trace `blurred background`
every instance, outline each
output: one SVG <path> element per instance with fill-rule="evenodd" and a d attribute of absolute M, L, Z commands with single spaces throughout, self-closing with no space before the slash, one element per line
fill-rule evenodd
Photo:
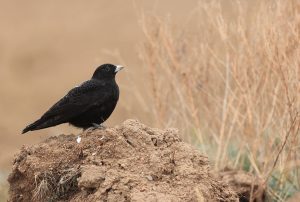
<path fill-rule="evenodd" d="M 122 123 L 126 119 L 132 118 L 154 127 L 179 127 L 184 140 L 191 143 L 209 157 L 216 171 L 227 167 L 246 170 L 262 179 L 261 187 L 268 187 L 268 197 L 273 200 L 283 201 L 299 191 L 299 132 L 300 52 L 299 43 L 300 30 L 299 1 L 293 0 L 263 1 L 217 1 L 194 0 L 184 1 L 112 1 L 94 0 L 87 3 L 79 0 L 53 1 L 8 1 L 0 0 L 0 96 L 0 185 L 0 195 L 6 195 L 7 186 L 6 179 L 11 167 L 14 154 L 24 145 L 35 144 L 50 136 L 65 133 L 78 134 L 80 130 L 64 125 L 20 135 L 21 130 L 28 124 L 34 121 L 69 90 L 83 81 L 89 79 L 97 66 L 104 63 L 121 64 L 127 68 L 116 77 L 121 91 L 120 99 L 116 109 L 106 124 L 112 126 Z"/>
<path fill-rule="evenodd" d="M 20 135 L 21 131 L 25 126 L 38 118 L 71 88 L 90 78 L 96 67 L 104 63 L 121 64 L 127 68 L 117 78 L 121 91 L 120 101 L 115 111 L 106 124 L 112 126 L 120 123 L 129 118 L 136 118 L 150 125 L 153 117 L 145 97 L 150 97 L 148 90 L 144 90 L 146 71 L 140 60 L 138 46 L 142 43 L 143 36 L 139 16 L 141 11 L 173 16 L 175 21 L 182 22 L 188 12 L 198 3 L 194 0 L 184 3 L 179 1 L 175 2 L 170 0 L 162 2 L 158 1 L 112 1 L 94 0 L 87 3 L 79 0 L 55 1 L 46 1 L 30 0 L 25 2 L 0 0 L 0 25 L 1 29 L 0 36 L 0 115 L 0 168 L 0 194 L 6 195 L 6 179 L 11 167 L 14 154 L 24 145 L 29 145 L 37 143 L 50 136 L 65 133 L 77 133 L 82 132 L 66 124 L 57 127 L 30 133 L 26 135 Z M 144 93 L 137 94 L 137 90 Z"/>
<path fill-rule="evenodd" d="M 81 131 L 68 126 L 60 126 L 24 135 L 20 135 L 21 130 L 28 124 L 40 117 L 44 112 L 73 87 L 90 78 L 97 66 L 104 63 L 121 64 L 127 68 L 117 78 L 121 91 L 121 98 L 116 110 L 106 124 L 114 126 L 129 118 L 137 118 L 151 125 L 152 116 L 147 105 L 135 91 L 145 89 L 145 69 L 139 59 L 139 53 L 138 46 L 144 37 L 140 25 L 139 13 L 141 9 L 146 12 L 154 11 L 163 15 L 174 15 L 174 19 L 181 21 L 185 14 L 195 6 L 197 1 L 191 1 L 187 4 L 178 2 L 175 7 L 170 7 L 171 1 L 161 3 L 144 1 L 138 3 L 133 1 L 92 1 L 87 4 L 80 1 L 46 2 L 32 0 L 27 2 L 9 1 L 2 1 L 0 7 L 0 20 L 1 30 L 0 37 L 0 77 L 1 83 L 0 92 L 1 96 L 0 105 L 1 114 L 0 125 L 1 142 L 0 161 L 1 170 L 10 168 L 13 154 L 24 144 L 33 144 L 40 141 L 50 135 L 65 133 L 77 133 Z M 141 96 L 152 96 L 146 90 Z M 180 7 L 180 13 L 177 12 Z"/>

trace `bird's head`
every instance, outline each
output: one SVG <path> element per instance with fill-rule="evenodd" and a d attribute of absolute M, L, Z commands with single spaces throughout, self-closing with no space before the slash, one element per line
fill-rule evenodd
<path fill-rule="evenodd" d="M 92 77 L 94 79 L 110 79 L 114 78 L 117 72 L 124 68 L 124 67 L 120 65 L 104 64 L 100 66 L 95 70 L 95 71 Z"/>

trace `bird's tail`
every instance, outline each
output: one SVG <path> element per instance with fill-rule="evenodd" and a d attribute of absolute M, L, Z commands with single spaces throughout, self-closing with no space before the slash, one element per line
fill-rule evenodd
<path fill-rule="evenodd" d="M 44 128 L 43 125 L 44 125 L 42 120 L 40 119 L 31 124 L 27 126 L 23 129 L 22 134 L 23 134 L 29 131 L 32 131 Z"/>

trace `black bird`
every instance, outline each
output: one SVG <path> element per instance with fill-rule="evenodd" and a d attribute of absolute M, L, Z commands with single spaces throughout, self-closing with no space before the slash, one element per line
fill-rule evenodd
<path fill-rule="evenodd" d="M 23 134 L 29 131 L 37 130 L 54 126 L 65 123 L 69 123 L 74 126 L 85 129 L 92 127 L 98 126 L 109 118 L 115 107 L 119 98 L 119 88 L 115 80 L 116 73 L 122 69 L 122 66 L 109 64 L 103 64 L 96 69 L 91 79 L 72 89 L 61 99 L 48 110 L 40 119 L 29 125 L 21 132 Z"/>

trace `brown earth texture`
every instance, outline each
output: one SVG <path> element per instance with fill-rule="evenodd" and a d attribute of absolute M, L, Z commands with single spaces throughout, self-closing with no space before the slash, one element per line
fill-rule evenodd
<path fill-rule="evenodd" d="M 10 184 L 10 201 L 121 201 L 223 201 L 238 201 L 237 195 L 225 182 L 211 174 L 208 159 L 191 146 L 183 142 L 180 138 L 177 130 L 173 129 L 160 130 L 148 127 L 135 120 L 127 120 L 121 126 L 86 131 L 80 134 L 81 140 L 78 144 L 76 135 L 61 135 L 52 137 L 41 143 L 30 147 L 23 147 L 20 152 L 15 158 L 12 171 L 8 180 Z"/>

